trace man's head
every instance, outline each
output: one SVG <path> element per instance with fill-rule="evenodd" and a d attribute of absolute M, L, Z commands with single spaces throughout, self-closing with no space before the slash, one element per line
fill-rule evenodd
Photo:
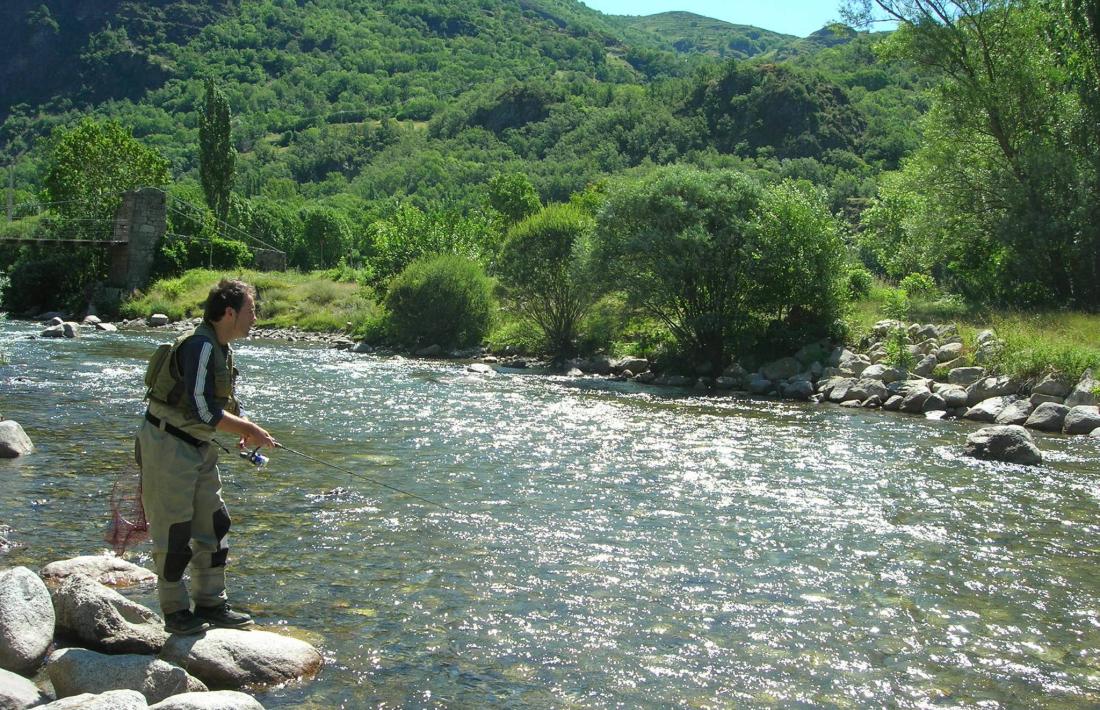
<path fill-rule="evenodd" d="M 205 306 L 204 319 L 215 327 L 220 336 L 224 336 L 224 342 L 246 336 L 256 319 L 255 300 L 255 292 L 252 286 L 242 281 L 222 279 L 209 293 Z"/>

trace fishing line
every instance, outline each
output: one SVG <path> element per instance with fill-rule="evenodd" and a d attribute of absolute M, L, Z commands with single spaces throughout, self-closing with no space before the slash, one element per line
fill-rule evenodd
<path fill-rule="evenodd" d="M 276 442 L 276 447 L 306 459 L 390 490 L 416 499 L 430 505 L 438 507 L 460 516 L 469 517 L 469 514 L 461 512 L 446 505 L 411 492 L 383 482 L 367 475 L 339 466 Z M 256 450 L 251 453 L 255 454 Z"/>

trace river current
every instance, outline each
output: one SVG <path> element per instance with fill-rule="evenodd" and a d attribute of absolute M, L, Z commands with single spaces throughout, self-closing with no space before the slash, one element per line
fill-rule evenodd
<path fill-rule="evenodd" d="M 315 643 L 327 663 L 315 680 L 256 693 L 265 707 L 454 707 L 489 708 L 688 707 L 1100 707 L 1100 443 L 1085 437 L 1035 435 L 1047 461 L 1038 468 L 981 462 L 960 455 L 973 423 L 928 421 L 919 417 L 507 371 L 491 377 L 466 372 L 461 364 L 376 357 L 284 342 L 244 340 L 235 345 L 246 412 L 287 446 L 359 473 L 355 477 L 278 450 L 263 470 L 223 454 L 224 495 L 232 513 L 230 599 L 253 612 L 259 624 Z M 30 339 L 40 325 L 0 320 L 0 415 L 20 422 L 37 447 L 32 456 L 0 461 L 0 534 L 21 545 L 0 556 L 0 566 L 30 566 L 103 550 L 112 484 L 132 468 L 132 438 L 143 413 L 141 375 L 154 346 L 175 336 L 164 332 L 88 333 L 76 340 Z M 373 484 L 365 476 L 454 508 L 457 514 Z M 156 609 L 153 589 L 123 591 Z M 127 555 L 149 567 L 147 543 Z"/>

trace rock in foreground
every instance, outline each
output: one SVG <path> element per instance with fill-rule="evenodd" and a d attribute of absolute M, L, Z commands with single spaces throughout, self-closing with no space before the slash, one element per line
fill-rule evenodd
<path fill-rule="evenodd" d="M 64 581 L 53 593 L 54 608 L 57 616 L 58 633 L 78 640 L 86 646 L 109 653 L 122 653 L 155 654 L 160 650 L 168 636 L 163 629 L 163 620 L 151 610 L 126 598 L 109 588 L 82 574 L 74 574 Z"/>
<path fill-rule="evenodd" d="M 34 449 L 33 444 L 23 429 L 17 422 L 10 420 L 0 421 L 0 458 L 14 458 L 31 453 Z"/>
<path fill-rule="evenodd" d="M 171 636 L 159 657 L 184 668 L 212 688 L 238 688 L 248 685 L 272 685 L 315 674 L 322 666 L 322 657 L 314 647 L 303 641 L 264 631 L 251 630 L 214 629 L 198 636 Z"/>
<path fill-rule="evenodd" d="M 46 583 L 55 586 L 74 574 L 82 574 L 102 584 L 113 587 L 124 587 L 147 582 L 155 582 L 157 576 L 149 570 L 112 555 L 89 555 L 76 557 L 71 559 L 52 562 L 41 569 L 39 573 Z"/>
<path fill-rule="evenodd" d="M 138 690 L 149 703 L 155 703 L 177 694 L 191 692 L 202 692 L 206 690 L 206 686 L 177 666 L 151 656 L 131 654 L 107 655 L 81 648 L 66 648 L 54 652 L 49 659 L 48 674 L 58 696 L 65 697 L 87 693 L 103 693 L 111 690 L 122 689 Z"/>
<path fill-rule="evenodd" d="M 48 590 L 40 578 L 26 567 L 17 567 L 0 573 L 0 667 L 18 673 L 31 673 L 41 664 L 53 639 L 55 624 L 55 616 Z"/>
<path fill-rule="evenodd" d="M 174 696 L 154 705 L 150 706 L 150 710 L 263 710 L 263 706 L 256 700 L 250 696 L 240 692 L 227 690 L 201 693 L 187 693 Z"/>

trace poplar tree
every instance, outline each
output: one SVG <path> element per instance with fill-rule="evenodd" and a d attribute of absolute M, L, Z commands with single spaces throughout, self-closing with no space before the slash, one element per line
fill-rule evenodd
<path fill-rule="evenodd" d="M 210 77 L 205 82 L 205 99 L 199 118 L 200 158 L 200 177 L 207 204 L 219 220 L 226 221 L 228 215 L 236 161 L 236 152 L 231 143 L 230 132 L 230 111 L 227 98 Z"/>

